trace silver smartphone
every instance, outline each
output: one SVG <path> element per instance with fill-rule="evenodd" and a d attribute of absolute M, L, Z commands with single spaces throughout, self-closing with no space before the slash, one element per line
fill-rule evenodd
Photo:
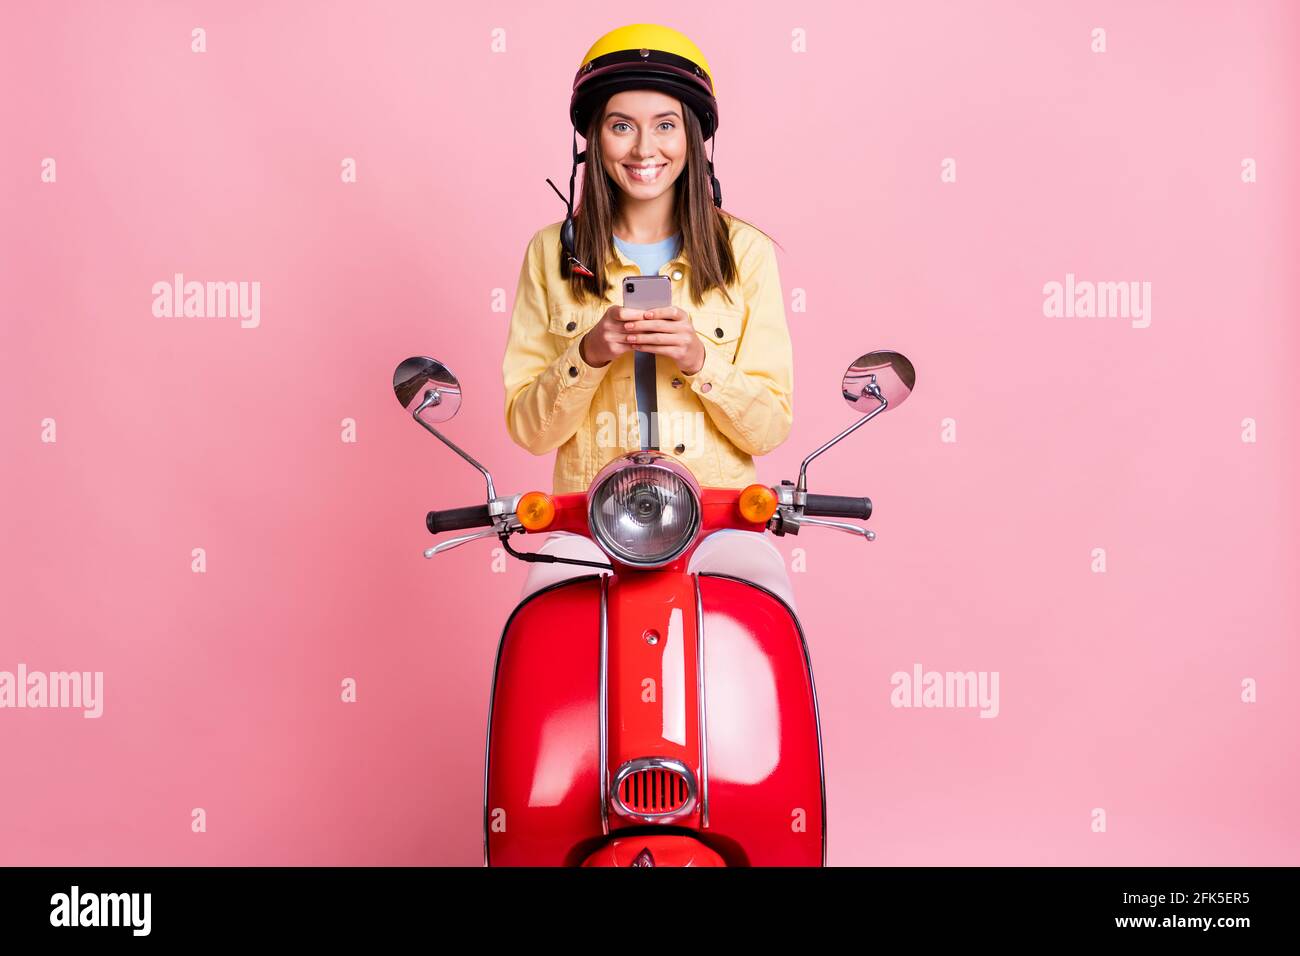
<path fill-rule="evenodd" d="M 671 280 L 667 275 L 627 277 L 623 281 L 623 303 L 624 307 L 646 310 L 672 306 L 672 295 Z"/>

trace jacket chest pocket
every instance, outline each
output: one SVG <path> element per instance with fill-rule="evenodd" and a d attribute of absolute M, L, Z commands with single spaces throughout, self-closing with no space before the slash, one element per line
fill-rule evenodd
<path fill-rule="evenodd" d="M 692 321 L 697 333 L 705 342 L 707 347 L 714 348 L 729 361 L 734 359 L 742 329 L 744 316 L 744 305 L 714 304 L 708 303 L 691 313 Z"/>
<path fill-rule="evenodd" d="M 594 304 L 588 305 L 575 305 L 563 302 L 550 303 L 548 319 L 548 331 L 557 337 L 562 351 L 575 338 L 584 334 L 599 321 L 603 311 Z"/>

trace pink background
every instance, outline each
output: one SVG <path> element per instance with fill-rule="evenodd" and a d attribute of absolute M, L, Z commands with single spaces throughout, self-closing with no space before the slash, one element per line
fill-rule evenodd
<path fill-rule="evenodd" d="M 1299 864 L 1297 582 L 1297 210 L 1300 13 L 1292 3 L 664 4 L 643 16 L 691 34 L 713 65 L 722 108 L 716 160 L 728 207 L 776 236 L 784 293 L 806 290 L 807 312 L 789 311 L 799 386 L 791 440 L 759 464 L 764 481 L 792 477 L 802 456 L 853 420 L 836 393 L 847 362 L 872 347 L 903 350 L 919 368 L 915 396 L 816 462 L 813 490 L 873 497 L 875 544 L 824 530 L 777 543 L 805 549 L 808 572 L 791 574 L 814 662 L 824 728 L 831 864 Z M 104 717 L 66 710 L 0 710 L 0 864 L 479 864 L 484 731 L 494 647 L 525 568 L 494 572 L 487 542 L 426 561 L 425 510 L 482 502 L 482 479 L 403 415 L 389 389 L 393 366 L 411 353 L 439 356 L 463 379 L 467 403 L 447 433 L 490 466 L 503 493 L 547 486 L 552 462 L 510 444 L 499 371 L 509 313 L 492 310 L 494 289 L 509 307 L 527 239 L 564 212 L 543 178 L 568 178 L 568 85 L 585 49 L 603 31 L 643 15 L 577 0 L 559 11 L 532 4 L 10 3 L 0 24 L 0 296 L 0 443 L 4 456 L 0 669 L 104 671 Z M 924 668 L 1000 672 L 1000 715 L 890 707 L 891 673 Z M 178 272 L 196 280 L 260 281 L 262 322 L 153 317 L 151 285 Z M 1152 323 L 1043 316 L 1043 284 L 1076 278 L 1152 283 Z M 357 159 L 358 183 L 339 181 L 343 157 Z M 358 680 L 358 703 L 339 701 L 344 677 Z M 192 27 L 207 29 L 207 53 L 190 52 Z M 1108 52 L 1091 53 L 1091 28 L 1106 28 Z M 207 549 L 207 574 L 189 570 L 194 547 Z M 1090 571 L 1092 548 L 1107 550 L 1107 574 Z M 1258 681 L 1258 703 L 1240 701 L 1242 679 Z M 1258 183 L 1240 181 L 1244 157 L 1258 161 Z M 939 181 L 944 157 L 957 160 L 957 183 Z M 193 807 L 207 811 L 207 833 L 190 832 Z M 57 160 L 57 183 L 40 182 L 43 158 Z M 40 442 L 44 418 L 57 420 L 57 444 Z M 340 441 L 342 419 L 357 420 L 357 443 Z M 1241 441 L 1242 419 L 1258 421 L 1258 442 Z M 1108 812 L 1107 833 L 1090 830 L 1094 807 Z M 807 30 L 807 53 L 790 51 L 794 29 Z"/>

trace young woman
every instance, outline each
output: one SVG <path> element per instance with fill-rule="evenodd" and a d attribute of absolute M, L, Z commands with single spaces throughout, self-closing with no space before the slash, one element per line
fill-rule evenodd
<path fill-rule="evenodd" d="M 721 210 L 721 190 L 703 146 L 718 126 L 712 73 L 698 48 L 680 32 L 659 25 L 639 24 L 617 28 L 595 42 L 575 76 L 570 114 L 574 129 L 574 171 L 570 180 L 569 217 L 533 234 L 522 265 L 503 364 L 507 426 L 514 441 L 538 456 L 556 449 L 553 493 L 584 492 L 605 463 L 639 448 L 656 447 L 686 463 L 702 487 L 740 488 L 757 481 L 753 458 L 778 448 L 790 431 L 793 407 L 792 355 L 773 243 L 763 231 Z M 794 605 L 781 554 L 762 534 L 728 530 L 712 533 L 693 552 L 690 571 L 713 570 L 756 581 Z M 665 275 L 671 279 L 673 306 L 644 311 L 622 307 L 622 279 L 639 275 Z M 549 536 L 540 551 L 601 561 L 603 553 L 586 537 L 559 532 Z M 532 563 L 524 594 L 591 569 L 572 565 Z M 572 209 L 573 176 L 583 160 L 587 169 L 577 210 Z M 577 133 L 586 139 L 586 151 L 577 153 Z"/>

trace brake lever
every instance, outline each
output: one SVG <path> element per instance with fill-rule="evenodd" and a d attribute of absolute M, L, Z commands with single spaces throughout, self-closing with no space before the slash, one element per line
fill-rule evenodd
<path fill-rule="evenodd" d="M 801 527 L 805 525 L 824 527 L 862 536 L 869 541 L 874 541 L 877 535 L 874 531 L 849 523 L 808 516 L 802 513 L 802 506 L 797 507 L 790 503 L 782 503 L 768 523 L 768 529 L 777 535 L 798 534 Z"/>
<path fill-rule="evenodd" d="M 801 525 L 811 525 L 825 527 L 844 531 L 850 533 L 862 535 L 867 541 L 875 541 L 876 535 L 874 531 L 859 526 L 846 523 L 801 515 L 799 521 Z"/>
<path fill-rule="evenodd" d="M 494 526 L 474 533 L 449 539 L 423 552 L 425 558 L 431 558 L 437 554 L 442 553 L 474 540 L 497 535 L 498 531 Z"/>

